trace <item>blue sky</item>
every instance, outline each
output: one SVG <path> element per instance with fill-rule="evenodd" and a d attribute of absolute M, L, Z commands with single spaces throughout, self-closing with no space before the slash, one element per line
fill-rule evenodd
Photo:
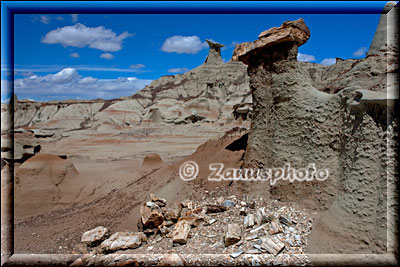
<path fill-rule="evenodd" d="M 177 74 L 194 68 L 202 64 L 207 56 L 208 50 L 205 40 L 211 39 L 225 45 L 222 51 L 222 58 L 226 61 L 231 58 L 235 44 L 255 40 L 261 32 L 275 26 L 280 26 L 284 21 L 303 18 L 310 29 L 311 36 L 308 42 L 299 48 L 299 59 L 316 63 L 333 64 L 332 58 L 339 57 L 344 59 L 364 57 L 374 35 L 379 19 L 380 14 L 215 14 L 153 14 L 20 14 L 14 14 L 14 71 L 15 91 L 19 98 L 27 98 L 37 100 L 66 99 L 70 98 L 91 99 L 99 97 L 107 99 L 130 95 L 155 79 L 168 74 Z M 4 80 L 11 79 L 7 67 L 2 65 L 2 88 Z"/>

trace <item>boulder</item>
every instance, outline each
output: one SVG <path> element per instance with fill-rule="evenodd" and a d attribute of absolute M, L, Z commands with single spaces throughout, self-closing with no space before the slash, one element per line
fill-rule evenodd
<path fill-rule="evenodd" d="M 141 218 L 144 228 L 155 228 L 163 223 L 164 219 L 163 215 L 160 211 L 156 210 L 153 210 L 145 205 L 141 207 L 140 211 L 141 215 Z"/>
<path fill-rule="evenodd" d="M 81 238 L 81 242 L 86 244 L 91 245 L 104 240 L 108 231 L 108 229 L 102 226 L 99 226 L 93 229 L 83 233 Z"/>
<path fill-rule="evenodd" d="M 239 224 L 235 223 L 231 223 L 233 224 L 228 224 L 225 229 L 225 233 L 224 240 L 225 246 L 229 246 L 234 244 L 240 241 L 241 237 L 241 230 Z"/>
<path fill-rule="evenodd" d="M 126 232 L 119 232 L 115 233 L 101 243 L 100 247 L 102 251 L 106 252 L 111 251 L 115 251 L 125 249 L 134 249 L 138 247 L 143 243 L 141 242 L 147 242 L 147 238 L 146 237 L 142 232 L 135 233 L 128 231 L 124 231 Z"/>
<path fill-rule="evenodd" d="M 165 220 L 169 221 L 173 221 L 176 222 L 181 215 L 182 207 L 182 206 L 181 202 L 177 201 L 175 201 L 172 205 L 171 207 L 163 208 L 162 207 L 164 218 L 165 216 Z"/>
<path fill-rule="evenodd" d="M 160 198 L 154 194 L 152 193 L 151 192 L 150 196 L 153 202 L 157 204 L 158 206 L 163 207 L 165 206 L 167 202 L 166 199 Z"/>
<path fill-rule="evenodd" d="M 206 206 L 206 212 L 207 214 L 212 213 L 214 213 L 223 212 L 227 210 L 227 207 L 226 207 L 222 205 L 216 205 L 210 204 Z"/>
<path fill-rule="evenodd" d="M 260 237 L 261 243 L 262 241 L 261 247 L 271 254 L 276 255 L 280 252 L 282 251 L 285 246 L 283 242 L 279 240 L 276 236 L 273 237 L 269 236 L 262 236 L 264 237 Z"/>
<path fill-rule="evenodd" d="M 244 227 L 246 228 L 250 228 L 254 226 L 255 224 L 255 216 L 252 214 L 247 215 L 244 219 Z"/>
<path fill-rule="evenodd" d="M 282 233 L 283 231 L 283 229 L 281 225 L 278 220 L 275 219 L 270 222 L 270 228 L 269 233 L 272 234 Z"/>
<path fill-rule="evenodd" d="M 187 242 L 190 230 L 190 225 L 186 220 L 182 220 L 175 225 L 172 235 L 173 243 L 184 244 L 188 243 Z"/>
<path fill-rule="evenodd" d="M 266 211 L 266 208 L 264 207 L 257 209 L 256 217 L 256 221 L 258 225 L 261 225 L 265 223 L 270 221 L 270 219 Z"/>

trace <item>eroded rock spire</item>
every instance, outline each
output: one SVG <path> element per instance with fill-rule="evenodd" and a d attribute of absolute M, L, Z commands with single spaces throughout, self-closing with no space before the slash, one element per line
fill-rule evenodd
<path fill-rule="evenodd" d="M 205 61 L 205 63 L 218 64 L 222 64 L 223 62 L 222 58 L 221 57 L 221 47 L 225 46 L 223 45 L 215 42 L 209 41 L 211 40 L 206 40 L 210 48 L 209 51 L 209 53 Z"/>

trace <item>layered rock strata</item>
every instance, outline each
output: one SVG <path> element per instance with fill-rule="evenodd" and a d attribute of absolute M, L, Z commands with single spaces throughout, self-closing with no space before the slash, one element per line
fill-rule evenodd
<path fill-rule="evenodd" d="M 198 67 L 183 74 L 163 76 L 133 95 L 110 100 L 97 99 L 93 100 L 73 100 L 38 102 L 25 100 L 18 100 L 15 104 L 15 128 L 22 127 L 26 129 L 40 129 L 52 132 L 59 130 L 70 131 L 89 129 L 94 129 L 101 132 L 110 132 L 142 123 L 161 123 L 184 124 L 203 122 L 236 123 L 233 113 L 233 106 L 238 104 L 251 103 L 251 95 L 249 89 L 249 79 L 246 72 L 246 67 L 242 62 L 232 61 L 224 63 L 221 57 L 221 44 L 207 40 L 210 50 L 205 62 Z M 7 108 L 2 103 L 2 110 Z M 5 112 L 4 116 L 11 115 Z"/>

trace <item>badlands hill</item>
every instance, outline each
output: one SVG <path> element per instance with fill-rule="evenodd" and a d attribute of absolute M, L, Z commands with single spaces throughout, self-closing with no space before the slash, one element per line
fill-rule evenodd
<path fill-rule="evenodd" d="M 235 119 L 232 113 L 234 105 L 242 103 L 251 103 L 251 98 L 249 88 L 249 80 L 244 63 L 231 61 L 223 63 L 220 52 L 222 45 L 208 41 L 210 48 L 209 54 L 202 65 L 190 71 L 180 75 L 170 75 L 164 76 L 154 81 L 143 89 L 131 96 L 110 100 L 103 100 L 99 99 L 87 101 L 79 100 L 38 102 L 28 101 L 16 101 L 14 117 L 15 128 L 40 129 L 44 131 L 63 132 L 90 128 L 98 132 L 119 130 L 146 122 L 181 124 L 193 123 L 198 121 L 228 123 Z"/>

